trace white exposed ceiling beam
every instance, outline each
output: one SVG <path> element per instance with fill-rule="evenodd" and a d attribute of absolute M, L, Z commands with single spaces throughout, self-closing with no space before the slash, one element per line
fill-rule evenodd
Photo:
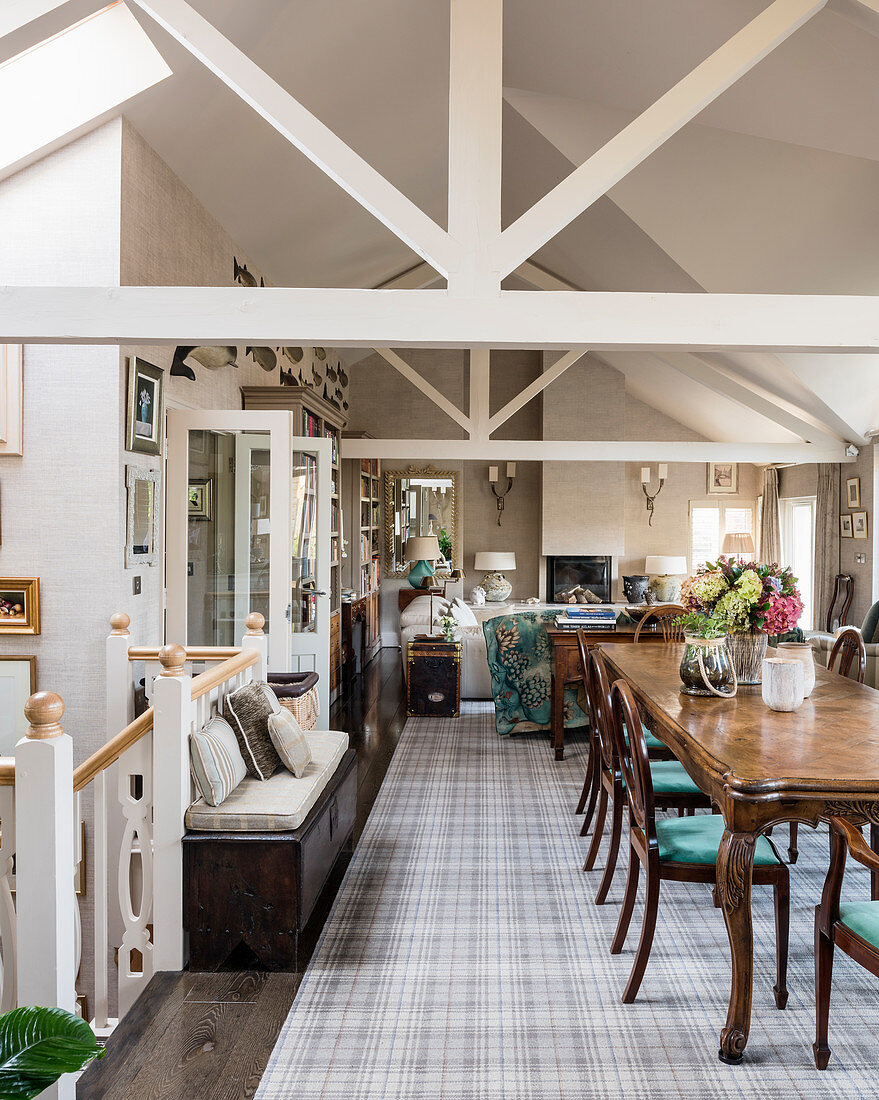
<path fill-rule="evenodd" d="M 183 0 L 130 0 L 150 16 L 283 136 L 406 244 L 444 275 L 457 261 L 459 248 L 444 230 L 348 146 L 187 3 Z"/>
<path fill-rule="evenodd" d="M 491 270 L 492 254 L 501 232 L 501 180 L 503 0 L 450 0 L 449 144 L 448 223 L 449 233 L 461 246 L 458 269 L 448 273 L 450 293 L 467 294 L 496 291 L 501 283 L 498 273 Z"/>
<path fill-rule="evenodd" d="M 485 347 L 471 349 L 469 357 L 469 411 L 471 427 L 470 438 L 487 439 L 489 434 L 490 412 L 490 349 Z"/>
<path fill-rule="evenodd" d="M 491 434 L 554 381 L 586 353 L 588 349 L 583 348 L 573 350 L 560 357 L 554 364 L 544 370 L 541 375 L 527 386 L 515 397 L 490 418 L 487 432 Z"/>
<path fill-rule="evenodd" d="M 4 0 L 0 10 L 0 39 L 58 8 L 63 6 L 69 0 Z"/>
<path fill-rule="evenodd" d="M 551 291 L 578 291 L 582 289 L 548 269 L 532 261 L 525 261 L 517 267 L 513 273 L 525 282 L 537 289 Z"/>
<path fill-rule="evenodd" d="M 463 348 L 476 347 L 567 350 L 573 347 L 699 351 L 724 349 L 832 352 L 873 352 L 879 350 L 879 296 L 507 291 L 492 297 L 456 299 L 441 290 L 385 291 L 351 289 L 206 287 L 31 287 L 0 286 L 0 343 L 154 344 L 215 344 L 353 346 Z"/>
<path fill-rule="evenodd" d="M 441 410 L 469 433 L 472 429 L 470 419 L 421 375 L 408 364 L 395 352 L 389 348 L 377 347 L 373 349 Z"/>
<path fill-rule="evenodd" d="M 772 4 L 655 102 L 637 118 L 570 174 L 504 231 L 496 248 L 494 264 L 503 278 L 562 230 L 774 49 L 825 6 L 827 0 L 775 0 Z"/>
<path fill-rule="evenodd" d="M 731 461 L 758 464 L 829 462 L 849 462 L 854 460 L 845 455 L 842 445 L 837 444 L 709 442 L 534 440 L 463 440 L 343 438 L 341 448 L 342 458 L 375 458 L 392 460 L 417 458 L 430 461 L 498 460 L 545 461 L 567 461 L 686 462 Z"/>

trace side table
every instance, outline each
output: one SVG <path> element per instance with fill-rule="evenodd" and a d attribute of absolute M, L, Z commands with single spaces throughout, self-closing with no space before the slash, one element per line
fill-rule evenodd
<path fill-rule="evenodd" d="M 458 717 L 460 712 L 460 670 L 462 655 L 462 645 L 461 641 L 447 642 L 440 638 L 423 634 L 414 636 L 407 644 L 407 715 L 422 717 Z"/>

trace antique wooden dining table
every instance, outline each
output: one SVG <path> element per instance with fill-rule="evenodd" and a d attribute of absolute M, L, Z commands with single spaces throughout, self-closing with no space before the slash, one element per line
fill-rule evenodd
<path fill-rule="evenodd" d="M 731 1065 L 740 1062 L 748 1039 L 752 999 L 753 943 L 751 884 L 756 838 L 769 827 L 794 820 L 814 825 L 832 815 L 846 818 L 857 824 L 879 824 L 879 691 L 818 667 L 814 692 L 796 712 L 776 713 L 763 704 L 760 687 L 740 687 L 734 699 L 692 697 L 681 693 L 679 669 L 684 645 L 601 645 L 611 680 L 626 679 L 659 738 L 667 744 L 700 788 L 714 800 L 723 815 L 725 827 L 717 858 L 717 891 L 728 933 L 732 958 L 732 982 L 727 1018 L 720 1035 L 720 1058 Z"/>

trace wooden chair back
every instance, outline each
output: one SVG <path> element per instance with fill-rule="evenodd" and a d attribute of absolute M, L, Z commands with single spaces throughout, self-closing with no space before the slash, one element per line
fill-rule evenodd
<path fill-rule="evenodd" d="M 648 751 L 637 704 L 630 687 L 625 681 L 620 679 L 613 684 L 611 691 L 611 717 L 616 751 L 633 821 L 642 831 L 649 844 L 655 836 L 655 803 Z"/>
<path fill-rule="evenodd" d="M 594 693 L 592 661 L 585 634 L 582 629 L 578 629 L 577 636 L 581 670 L 583 679 L 591 728 L 595 731 L 598 721 L 598 711 Z"/>
<path fill-rule="evenodd" d="M 596 737 L 599 747 L 602 763 L 606 770 L 615 773 L 618 769 L 618 763 L 611 710 L 611 699 L 610 688 L 604 661 L 598 649 L 590 652 L 591 670 L 591 678 L 598 717 L 596 725 Z"/>
<path fill-rule="evenodd" d="M 684 638 L 684 628 L 680 625 L 673 621 L 687 612 L 683 606 L 675 604 L 666 604 L 656 606 L 646 613 L 638 624 L 633 641 L 638 644 L 642 632 L 650 623 L 657 622 L 662 633 L 664 642 L 682 642 Z"/>
<path fill-rule="evenodd" d="M 859 631 L 852 628 L 846 628 L 839 634 L 830 654 L 827 667 L 829 671 L 836 671 L 843 676 L 849 676 L 853 661 L 857 658 L 857 681 L 861 684 L 865 683 L 866 667 L 866 651 L 862 636 Z"/>
<path fill-rule="evenodd" d="M 827 613 L 825 628 L 827 633 L 833 633 L 840 627 L 845 625 L 853 598 L 854 584 L 854 579 L 851 575 L 839 574 L 835 577 L 833 594 Z"/>

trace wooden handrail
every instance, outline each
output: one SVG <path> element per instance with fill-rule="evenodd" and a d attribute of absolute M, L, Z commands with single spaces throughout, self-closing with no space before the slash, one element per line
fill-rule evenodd
<path fill-rule="evenodd" d="M 224 661 L 241 653 L 240 647 L 186 647 L 186 661 Z M 129 661 L 158 660 L 158 656 L 160 647 L 130 647 L 128 651 Z"/>
<path fill-rule="evenodd" d="M 191 699 L 196 700 L 235 675 L 259 662 L 259 655 L 257 650 L 248 650 L 239 651 L 236 655 L 213 668 L 205 671 L 192 679 L 191 684 Z"/>
<path fill-rule="evenodd" d="M 153 728 L 153 708 L 151 707 L 102 746 L 85 761 L 74 770 L 74 793 L 83 789 L 100 773 L 116 761 L 129 748 L 136 743 Z"/>
<path fill-rule="evenodd" d="M 14 785 L 15 781 L 15 761 L 14 757 L 0 757 L 0 785 Z"/>

